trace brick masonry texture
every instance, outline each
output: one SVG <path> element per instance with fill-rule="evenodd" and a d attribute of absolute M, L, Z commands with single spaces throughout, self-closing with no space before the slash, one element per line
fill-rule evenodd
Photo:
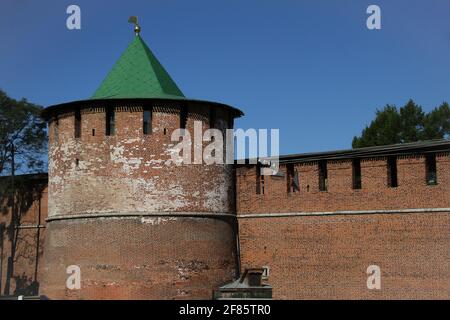
<path fill-rule="evenodd" d="M 0 218 L 0 296 L 5 293 L 5 289 L 7 285 L 8 271 L 8 261 L 12 256 L 12 251 L 15 250 L 13 266 L 13 273 L 10 282 L 10 288 L 9 295 L 34 295 L 38 292 L 42 279 L 42 261 L 46 232 L 45 228 L 34 228 L 39 225 L 44 226 L 48 210 L 47 205 L 48 201 L 47 184 L 47 178 L 44 179 L 35 179 L 28 182 L 28 187 L 26 191 L 22 190 L 16 199 L 16 209 L 21 218 L 19 222 L 22 228 L 16 230 L 15 234 L 17 241 L 15 242 L 15 248 L 12 248 L 11 235 L 11 231 L 13 227 L 11 217 L 11 204 L 4 198 L 5 194 L 1 194 L 2 200 Z M 0 183 L 5 184 L 9 183 L 6 177 L 0 178 Z"/>
<path fill-rule="evenodd" d="M 218 219 L 177 217 L 143 217 L 134 218 L 84 219 L 53 221 L 48 224 L 48 237 L 46 245 L 43 293 L 54 299 L 212 299 L 214 288 L 236 278 L 236 260 L 232 225 L 227 221 Z M 81 270 L 81 290 L 68 290 L 65 285 L 67 277 L 66 268 L 71 265 L 78 265 Z"/>
<path fill-rule="evenodd" d="M 351 160 L 344 160 L 328 162 L 328 191 L 319 191 L 319 175 L 317 162 L 298 164 L 294 166 L 299 175 L 300 191 L 288 193 L 286 177 L 266 177 L 264 185 L 265 194 L 256 194 L 256 166 L 240 166 L 237 170 L 237 206 L 238 214 L 251 213 L 322 212 L 348 210 L 390 210 L 420 208 L 450 208 L 450 158 L 448 154 L 438 154 L 437 159 L 437 185 L 426 185 L 425 157 L 420 155 L 416 156 L 401 157 L 397 160 L 398 174 L 398 187 L 394 188 L 388 187 L 387 169 L 386 158 L 365 159 L 361 161 L 362 189 L 352 189 L 352 165 Z M 286 174 L 286 167 L 281 164 L 280 170 Z"/>
<path fill-rule="evenodd" d="M 273 299 L 450 299 L 450 281 L 449 270 L 450 252 L 448 248 L 450 241 L 450 213 L 427 214 L 386 214 L 263 218 L 239 220 L 241 269 L 253 266 L 270 266 L 268 282 L 273 286 Z M 378 265 L 381 270 L 381 290 L 369 290 L 366 284 L 368 276 L 366 270 L 369 265 Z"/>
<path fill-rule="evenodd" d="M 116 133 L 111 136 L 105 136 L 105 109 L 84 110 L 82 114 L 82 133 L 80 139 L 74 138 L 74 115 L 69 113 L 61 116 L 58 120 L 57 139 L 55 135 L 55 121 L 50 122 L 49 175 L 49 215 L 66 215 L 106 212 L 159 212 L 164 211 L 209 212 L 228 213 L 234 210 L 234 187 L 231 173 L 233 169 L 231 165 L 186 165 L 178 166 L 173 163 L 170 153 L 176 143 L 171 141 L 171 133 L 179 127 L 180 119 L 175 108 L 155 108 L 153 115 L 153 133 L 144 136 L 142 126 L 142 110 L 127 108 L 120 112 L 116 112 Z M 200 112 L 189 115 L 186 128 L 192 133 L 195 119 L 206 123 L 207 115 Z M 95 137 L 91 134 L 95 129 Z M 227 125 L 222 120 L 222 126 Z"/>
<path fill-rule="evenodd" d="M 105 109 L 101 106 L 85 106 L 82 110 L 81 138 L 74 138 L 74 112 L 61 113 L 49 122 L 49 143 L 48 222 L 44 222 L 47 212 L 47 188 L 24 206 L 23 224 L 36 225 L 41 212 L 41 223 L 47 227 L 39 232 L 39 245 L 36 229 L 20 229 L 11 294 L 29 294 L 32 281 L 39 283 L 39 293 L 54 299 L 210 299 L 214 289 L 234 279 L 246 268 L 269 266 L 270 272 L 267 282 L 272 285 L 274 299 L 450 299 L 450 209 L 450 153 L 437 153 L 437 185 L 427 185 L 424 154 L 398 156 L 398 188 L 388 187 L 387 159 L 383 156 L 361 159 L 362 189 L 352 188 L 352 163 L 351 159 L 328 161 L 328 191 L 319 191 L 318 163 L 313 161 L 292 164 L 299 177 L 299 191 L 287 193 L 287 177 L 264 177 L 264 194 L 256 194 L 256 165 L 175 165 L 169 155 L 175 143 L 170 140 L 171 134 L 180 124 L 179 105 L 153 105 L 152 134 L 144 136 L 142 128 L 142 106 L 116 106 L 116 133 L 105 137 Z M 203 130 L 209 128 L 208 111 L 191 104 L 186 129 L 193 131 L 194 120 L 202 121 Z M 367 290 L 367 268 L 370 264 L 381 267 L 381 290 Z M 81 290 L 68 290 L 66 267 L 77 264 L 81 269 Z M 1 280 L 4 289 L 10 245 L 9 237 L 4 231 Z M 216 125 L 221 129 L 232 127 L 227 110 L 218 109 Z M 10 227 L 10 208 L 6 204 L 0 221 L 6 228 Z M 286 174 L 288 168 L 282 163 L 280 171 Z M 36 261 L 39 270 L 35 276 Z"/>
<path fill-rule="evenodd" d="M 406 213 L 394 212 L 406 209 L 450 208 L 450 159 L 447 153 L 437 155 L 437 185 L 427 185 L 425 177 L 425 158 L 421 155 L 399 157 L 398 162 L 398 188 L 390 188 L 387 184 L 387 167 L 385 158 L 366 159 L 361 162 L 362 180 L 362 189 L 352 190 L 352 161 L 341 160 L 328 163 L 328 191 L 319 191 L 318 162 L 298 164 L 294 166 L 299 174 L 300 192 L 287 193 L 287 181 L 285 177 L 265 177 L 264 194 L 256 194 L 256 166 L 240 166 L 237 170 L 237 206 L 239 226 L 241 269 L 267 265 L 270 269 L 269 283 L 273 286 L 274 299 L 450 299 L 450 253 L 447 248 L 450 241 L 450 212 L 428 212 Z M 373 263 L 381 268 L 382 290 L 368 290 L 366 268 Z M 324 212 L 353 211 L 360 210 L 391 210 L 389 214 L 320 215 Z M 269 215 L 279 213 L 302 213 L 306 216 L 293 216 L 275 217 Z M 286 173 L 286 167 L 282 165 L 280 170 Z"/>
<path fill-rule="evenodd" d="M 75 121 L 74 112 L 61 113 L 49 122 L 49 206 L 48 239 L 45 250 L 44 262 L 46 270 L 41 292 L 51 298 L 110 299 L 211 299 L 213 288 L 235 278 L 237 271 L 234 186 L 233 165 L 176 165 L 170 156 L 176 143 L 171 141 L 171 133 L 180 127 L 180 109 L 187 105 L 153 105 L 151 134 L 143 135 L 143 105 L 115 105 L 115 134 L 106 137 L 105 129 L 106 117 L 104 105 L 81 108 L 81 138 L 75 138 Z M 195 121 L 201 121 L 203 130 L 209 128 L 209 110 L 190 104 L 185 128 L 193 135 Z M 79 265 L 82 273 L 82 289 L 76 293 L 66 290 L 66 268 L 70 265 Z M 228 110 L 217 108 L 215 127 L 222 130 L 229 127 L 231 115 Z M 66 220 L 60 218 L 78 216 L 78 219 Z"/>

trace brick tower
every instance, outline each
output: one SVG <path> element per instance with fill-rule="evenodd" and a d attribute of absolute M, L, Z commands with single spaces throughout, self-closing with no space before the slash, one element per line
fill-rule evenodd
<path fill-rule="evenodd" d="M 41 292 L 50 298 L 63 299 L 211 299 L 214 288 L 235 278 L 237 271 L 234 173 L 232 165 L 174 164 L 169 153 L 176 142 L 171 141 L 171 132 L 180 127 L 193 132 L 194 121 L 201 121 L 203 129 L 212 127 L 223 130 L 233 127 L 234 118 L 241 116 L 242 112 L 226 104 L 187 99 L 145 43 L 137 31 L 135 37 L 95 93 L 90 99 L 49 106 L 43 113 L 49 124 L 49 207 L 48 230 L 44 253 L 45 276 L 41 285 Z M 79 266 L 81 273 L 81 288 L 73 290 L 66 288 L 67 268 L 72 265 Z"/>

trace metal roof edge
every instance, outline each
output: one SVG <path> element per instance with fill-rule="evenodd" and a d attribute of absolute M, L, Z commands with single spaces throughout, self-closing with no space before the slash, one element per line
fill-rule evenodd
<path fill-rule="evenodd" d="M 280 155 L 279 157 L 262 157 L 259 159 L 270 160 L 275 160 L 278 158 L 279 163 L 287 163 L 310 162 L 324 160 L 339 160 L 359 158 L 379 157 L 393 155 L 402 155 L 423 153 L 430 152 L 443 152 L 450 151 L 450 140 L 446 139 L 438 139 L 434 140 L 427 140 L 415 142 L 386 145 L 351 149 L 307 153 Z M 252 158 L 241 160 L 235 160 L 235 164 L 240 165 L 247 165 L 251 162 L 255 163 L 256 159 Z"/>
<path fill-rule="evenodd" d="M 41 115 L 44 119 L 48 120 L 51 112 L 65 109 L 69 109 L 77 105 L 82 104 L 102 103 L 107 102 L 113 102 L 117 103 L 121 101 L 156 101 L 185 102 L 198 103 L 205 104 L 209 104 L 221 106 L 234 111 L 236 118 L 243 116 L 244 114 L 241 110 L 230 105 L 218 102 L 205 100 L 187 98 L 183 97 L 159 98 L 120 98 L 122 97 L 115 98 L 111 97 L 111 98 L 86 99 L 67 102 L 53 105 L 49 106 L 42 110 Z"/>

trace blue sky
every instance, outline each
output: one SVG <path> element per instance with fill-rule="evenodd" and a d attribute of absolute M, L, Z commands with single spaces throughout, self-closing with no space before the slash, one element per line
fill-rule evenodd
<path fill-rule="evenodd" d="M 49 1 L 1 0 L 0 7 L 0 87 L 14 98 L 25 97 L 31 101 L 45 106 L 62 102 L 87 98 L 93 93 L 133 37 L 132 26 L 127 23 L 128 15 L 138 15 L 142 28 L 142 36 L 187 97 L 217 101 L 233 105 L 243 110 L 247 115 L 236 122 L 238 128 L 280 128 L 281 154 L 350 148 L 352 139 L 373 119 L 375 110 L 388 103 L 400 106 L 411 97 L 427 111 L 450 99 L 450 0 L 391 0 L 387 1 L 343 0 L 270 0 L 192 0 L 114 1 Z M 373 31 L 366 28 L 367 8 L 371 3 L 381 6 L 382 29 Z M 66 9 L 71 3 L 81 6 L 81 30 L 67 30 L 66 25 Z"/>

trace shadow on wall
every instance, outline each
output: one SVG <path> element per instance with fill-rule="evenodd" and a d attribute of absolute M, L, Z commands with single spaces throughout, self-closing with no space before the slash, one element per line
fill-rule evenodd
<path fill-rule="evenodd" d="M 13 295 L 16 296 L 22 295 L 27 296 L 37 296 L 39 292 L 39 282 L 33 280 L 33 278 L 26 276 L 24 272 L 23 272 L 21 276 L 14 276 L 13 278 L 15 281 L 15 289 Z"/>
<path fill-rule="evenodd" d="M 29 295 L 38 295 L 39 288 L 38 275 L 38 267 L 39 259 L 42 255 L 42 236 L 40 228 L 41 222 L 41 203 L 42 194 L 47 185 L 47 180 L 46 175 L 22 175 L 14 177 L 0 177 L 0 295 L 8 296 Z"/>

